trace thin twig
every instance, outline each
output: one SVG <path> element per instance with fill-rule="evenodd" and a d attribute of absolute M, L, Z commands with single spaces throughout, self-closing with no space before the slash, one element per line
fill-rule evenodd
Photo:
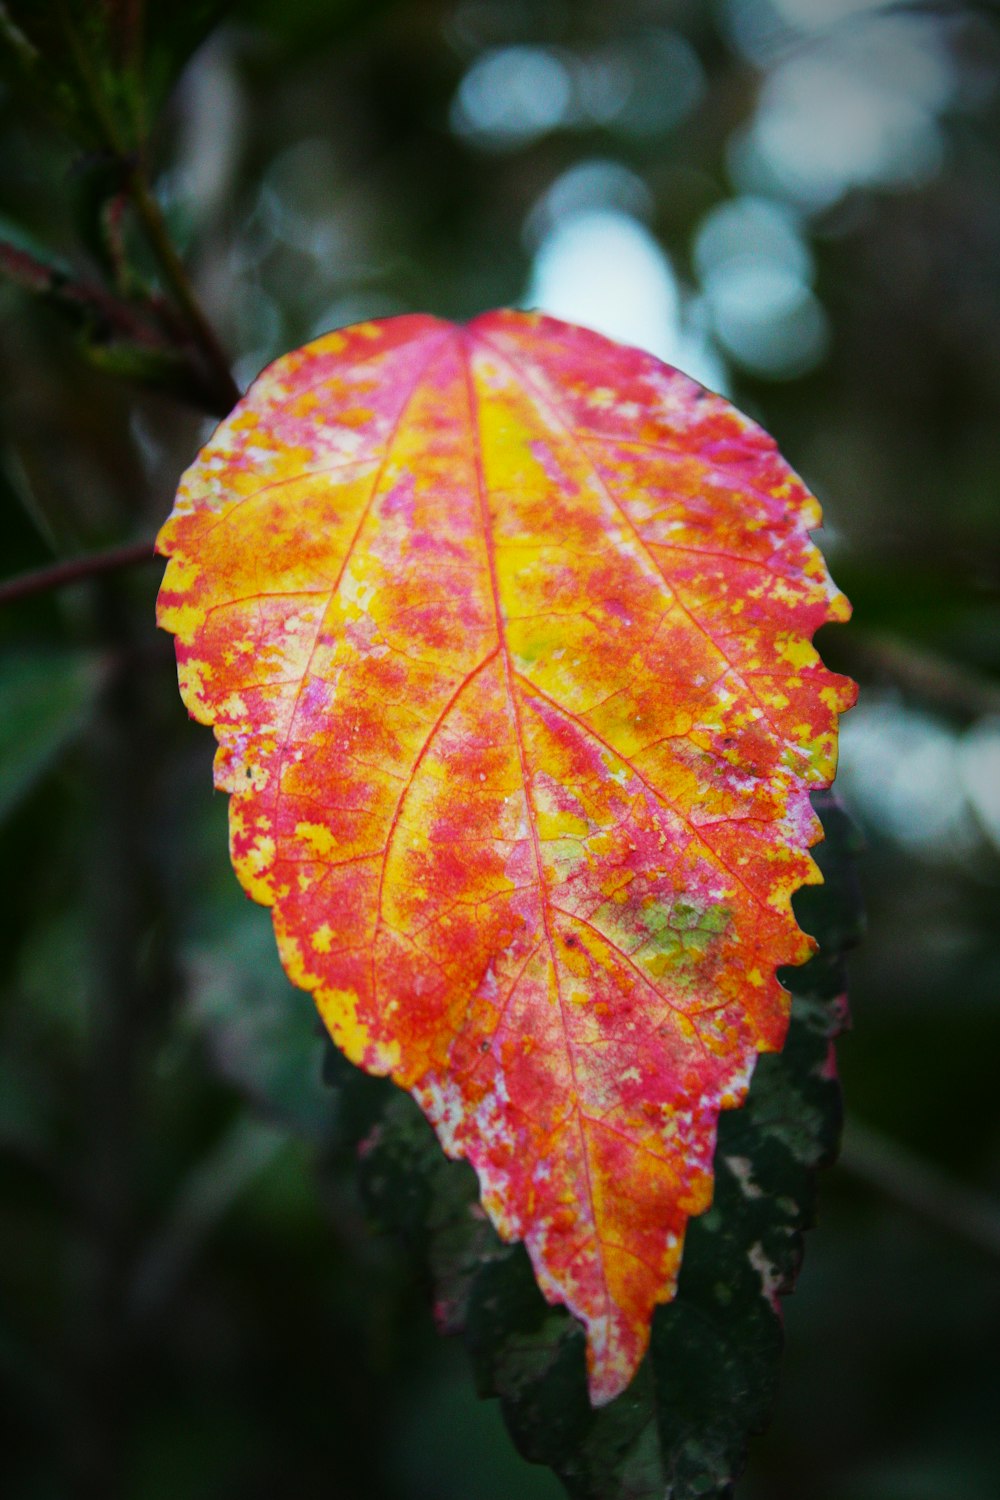
<path fill-rule="evenodd" d="M 39 593 L 57 589 L 108 572 L 151 561 L 157 557 L 152 540 L 144 540 L 50 565 L 17 576 L 0 584 L 0 607 Z"/>
<path fill-rule="evenodd" d="M 853 667 L 855 662 L 878 678 L 884 679 L 945 710 L 973 717 L 1000 713 L 1000 683 L 986 674 L 933 650 L 891 634 L 873 631 L 854 630 L 849 645 Z"/>
<path fill-rule="evenodd" d="M 193 336 L 217 383 L 219 405 L 227 412 L 241 399 L 241 393 L 232 375 L 226 356 L 210 323 L 201 307 L 182 261 L 175 248 L 167 230 L 158 202 L 148 186 L 142 168 L 135 164 L 129 173 L 128 185 L 133 204 L 146 232 L 146 236 L 169 286 L 184 314 Z"/>
<path fill-rule="evenodd" d="M 122 138 L 116 120 L 108 107 L 90 58 L 65 4 L 60 3 L 59 15 L 81 84 L 86 94 L 97 127 L 110 154 L 115 157 L 123 170 L 127 192 L 165 279 L 183 314 L 191 334 L 216 383 L 218 405 L 225 412 L 231 410 L 241 396 L 219 341 L 199 302 L 190 279 L 169 235 L 159 205 L 148 184 L 141 149 L 133 152 Z"/>
<path fill-rule="evenodd" d="M 1000 1201 L 954 1179 L 879 1131 L 849 1120 L 845 1127 L 839 1166 L 913 1213 L 992 1256 L 1000 1258 Z"/>
<path fill-rule="evenodd" d="M 109 293 L 103 286 L 70 275 L 57 264 L 47 262 L 0 237 L 0 275 L 31 292 L 75 311 L 81 319 L 88 319 L 108 335 L 122 338 L 152 353 L 176 353 L 176 340 L 168 345 L 160 323 L 154 323 L 147 311 L 134 303 Z"/>

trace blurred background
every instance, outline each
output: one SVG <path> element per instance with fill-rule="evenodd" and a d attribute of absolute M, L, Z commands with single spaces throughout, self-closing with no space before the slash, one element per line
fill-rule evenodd
<path fill-rule="evenodd" d="M 860 679 L 861 700 L 844 724 L 839 792 L 863 831 L 869 938 L 852 963 L 853 1032 L 839 1046 L 847 1124 L 842 1162 L 827 1173 L 798 1291 L 786 1304 L 787 1352 L 773 1426 L 753 1443 L 739 1500 L 988 1500 L 1000 1495 L 1000 921 L 1000 13 L 990 0 L 578 0 L 251 0 L 188 8 L 183 50 L 165 60 L 147 156 L 157 199 L 242 388 L 275 355 L 339 324 L 418 309 L 461 320 L 494 305 L 536 306 L 649 349 L 727 395 L 766 426 L 824 504 L 823 547 L 856 617 L 820 638 L 827 663 Z M 0 1470 L 8 1497 L 370 1497 L 374 1500 L 502 1500 L 562 1494 L 553 1476 L 518 1459 L 495 1404 L 476 1400 L 461 1346 L 434 1334 L 425 1286 L 391 1238 L 371 1233 L 331 1144 L 312 1006 L 282 979 L 266 914 L 245 902 L 227 865 L 224 799 L 210 791 L 211 736 L 188 723 L 175 692 L 171 645 L 152 628 L 158 566 L 130 570 L 7 603 L 0 613 Z M 11 81 L 0 92 L 0 233 L 14 281 L 0 282 L 2 575 L 152 536 L 212 419 L 117 376 L 151 374 L 114 336 L 70 288 L 114 278 L 125 296 L 159 271 L 101 183 L 107 157 Z"/>

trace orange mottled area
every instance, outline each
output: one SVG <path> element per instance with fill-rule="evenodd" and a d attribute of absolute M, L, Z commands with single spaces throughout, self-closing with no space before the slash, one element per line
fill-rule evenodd
<path fill-rule="evenodd" d="M 808 534 L 819 508 L 761 431 L 726 403 L 648 355 L 540 316 L 501 311 L 463 328 L 412 316 L 335 332 L 269 367 L 187 472 L 158 546 L 170 558 L 159 602 L 160 624 L 175 633 L 182 695 L 192 715 L 216 729 L 216 784 L 230 793 L 232 860 L 248 893 L 271 907 L 282 960 L 292 980 L 312 992 L 332 1035 L 352 1059 L 414 1091 L 448 1150 L 476 1166 L 486 1208 L 503 1237 L 524 1239 L 545 1295 L 565 1303 L 586 1324 L 592 1397 L 605 1402 L 626 1386 L 646 1348 L 653 1305 L 673 1295 L 687 1217 L 707 1208 L 718 1112 L 742 1102 L 757 1053 L 782 1046 L 790 1003 L 774 972 L 812 951 L 790 912 L 793 891 L 819 877 L 807 850 L 820 835 L 807 795 L 834 777 L 837 714 L 852 702 L 853 685 L 824 669 L 810 643 L 815 628 L 849 613 Z"/>

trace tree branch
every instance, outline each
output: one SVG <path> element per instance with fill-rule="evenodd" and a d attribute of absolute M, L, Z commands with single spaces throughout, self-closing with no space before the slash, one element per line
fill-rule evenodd
<path fill-rule="evenodd" d="M 857 1178 L 886 1195 L 904 1208 L 993 1257 L 1000 1258 L 1000 1203 L 986 1194 L 955 1180 L 932 1164 L 926 1162 L 897 1142 L 870 1127 L 848 1119 L 845 1125 L 842 1149 L 838 1164 Z"/>
<path fill-rule="evenodd" d="M 83 41 L 63 0 L 58 9 L 64 35 L 71 52 L 79 79 L 92 111 L 96 128 L 107 149 L 121 166 L 128 195 L 165 280 L 179 307 L 195 344 L 199 350 L 215 387 L 215 403 L 224 414 L 231 410 L 241 396 L 219 341 L 199 302 L 190 279 L 169 235 L 159 205 L 148 184 L 141 146 L 135 151 L 124 138 L 102 92 L 101 83 Z"/>
<path fill-rule="evenodd" d="M 1000 713 L 1000 684 L 986 674 L 931 649 L 888 633 L 853 630 L 847 647 L 852 658 L 852 671 L 860 666 L 876 677 L 884 679 L 945 710 L 974 718 L 987 714 Z"/>
<path fill-rule="evenodd" d="M 166 281 L 184 315 L 192 335 L 214 379 L 218 405 L 225 414 L 241 399 L 241 393 L 232 375 L 228 361 L 215 333 L 198 300 L 188 274 L 170 238 L 158 202 L 146 182 L 142 168 L 135 164 L 129 173 L 128 186 L 132 202 Z"/>
<path fill-rule="evenodd" d="M 149 387 L 175 395 L 214 416 L 226 416 L 240 395 L 226 368 L 223 381 L 224 356 L 216 344 L 218 368 L 208 367 L 204 345 L 196 339 L 189 324 L 161 294 L 148 295 L 142 300 L 112 294 L 99 284 L 82 280 L 7 241 L 0 238 L 0 274 L 54 306 L 82 333 L 84 351 L 93 364 L 107 371 L 128 376 Z M 118 280 L 124 280 L 119 262 Z"/>
<path fill-rule="evenodd" d="M 0 584 L 0 607 L 39 593 L 57 589 L 108 572 L 154 560 L 157 556 L 152 540 L 144 540 L 57 563 L 22 574 Z"/>

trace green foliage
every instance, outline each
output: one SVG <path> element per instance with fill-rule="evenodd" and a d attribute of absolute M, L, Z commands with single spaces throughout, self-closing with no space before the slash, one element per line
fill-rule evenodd
<path fill-rule="evenodd" d="M 65 745 L 81 730 L 100 686 L 100 665 L 94 658 L 78 651 L 49 649 L 32 652 L 21 651 L 0 653 L 0 700 L 4 705 L 0 723 L 0 822 L 4 819 L 42 776 Z"/>
<path fill-rule="evenodd" d="M 226 8 L 224 0 L 197 0 L 181 5 L 148 5 L 121 0 L 96 5 L 89 0 L 7 0 L 0 15 L 0 59 L 5 59 L 8 70 L 82 145 L 106 151 L 111 144 L 121 156 L 143 148 L 149 129 L 182 67 Z"/>

